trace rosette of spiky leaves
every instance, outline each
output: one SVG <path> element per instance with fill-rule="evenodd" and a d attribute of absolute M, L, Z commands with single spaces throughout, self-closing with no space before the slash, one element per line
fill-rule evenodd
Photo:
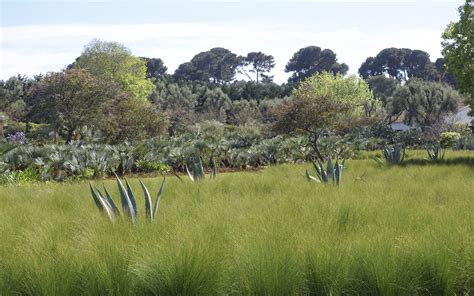
<path fill-rule="evenodd" d="M 139 181 L 141 185 L 144 194 L 145 204 L 145 210 L 147 218 L 150 220 L 150 223 L 153 223 L 156 218 L 163 188 L 166 179 L 165 175 L 163 179 L 156 199 L 153 207 L 150 194 L 144 183 L 140 180 Z"/>
<path fill-rule="evenodd" d="M 428 159 L 433 162 L 438 162 L 444 159 L 445 151 L 446 149 L 442 147 L 441 146 L 439 143 L 435 143 L 431 145 L 425 150 L 427 151 Z"/>
<path fill-rule="evenodd" d="M 117 175 L 116 176 L 117 185 L 119 190 L 122 206 L 122 208 L 125 214 L 131 219 L 132 223 L 136 223 L 136 204 L 135 200 L 132 201 L 134 198 L 133 193 L 130 197 L 129 193 Z"/>
<path fill-rule="evenodd" d="M 185 168 L 187 173 L 192 182 L 203 180 L 205 176 L 203 165 L 202 166 L 202 161 L 200 157 L 196 157 L 191 160 L 191 172 L 186 164 Z"/>
<path fill-rule="evenodd" d="M 121 214 L 107 188 L 104 186 L 105 195 L 97 188 L 94 189 L 91 184 L 89 184 L 93 200 L 100 212 L 105 213 L 112 222 L 114 221 L 116 216 Z M 120 194 L 123 212 L 129 217 L 132 223 L 136 223 L 137 219 L 137 211 L 135 195 L 133 192 L 131 186 L 126 179 L 126 185 L 124 186 L 121 180 L 116 175 L 118 189 Z M 144 194 L 145 208 L 146 215 L 151 224 L 156 219 L 158 208 L 166 177 L 165 175 L 162 182 L 154 204 L 152 203 L 150 194 L 147 188 L 143 182 L 139 180 Z"/>
<path fill-rule="evenodd" d="M 399 164 L 404 160 L 405 154 L 405 149 L 400 145 L 395 145 L 391 146 L 387 146 L 382 148 L 382 149 L 384 156 L 386 162 L 390 164 Z"/>
<path fill-rule="evenodd" d="M 319 183 L 332 183 L 336 185 L 340 184 L 342 177 L 342 173 L 344 165 L 345 160 L 342 160 L 340 163 L 338 159 L 334 164 L 332 159 L 329 158 L 325 169 L 323 164 L 319 159 L 317 162 L 313 162 L 313 166 L 316 172 L 315 177 L 310 175 L 309 171 L 306 169 L 306 177 L 308 181 L 315 181 Z"/>

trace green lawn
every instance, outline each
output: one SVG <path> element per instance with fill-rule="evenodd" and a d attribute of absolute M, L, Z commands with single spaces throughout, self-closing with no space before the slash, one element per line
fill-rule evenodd
<path fill-rule="evenodd" d="M 166 182 L 156 223 L 151 225 L 144 221 L 144 201 L 139 198 L 140 216 L 137 226 L 121 220 L 111 224 L 95 207 L 86 182 L 66 184 L 52 183 L 2 187 L 0 191 L 0 295 L 20 294 L 25 295 L 211 295 L 215 294 L 258 295 L 444 295 L 474 295 L 474 168 L 471 164 L 418 165 L 414 164 L 401 167 L 381 167 L 372 160 L 354 160 L 346 162 L 342 185 L 338 187 L 306 182 L 303 171 L 310 165 L 281 165 L 256 172 L 219 174 L 216 180 L 199 183 L 181 182 L 172 176 Z M 161 178 L 143 179 L 153 195 L 157 192 Z M 473 152 L 448 152 L 448 156 L 474 157 Z M 115 200 L 119 200 L 114 182 L 107 180 L 106 184 L 113 189 Z M 131 180 L 134 190 L 141 194 L 138 180 Z M 104 181 L 94 181 L 100 186 Z"/>

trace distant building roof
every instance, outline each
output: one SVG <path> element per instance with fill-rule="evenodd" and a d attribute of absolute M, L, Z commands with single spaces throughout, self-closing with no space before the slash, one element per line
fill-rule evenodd
<path fill-rule="evenodd" d="M 471 110 L 470 106 L 464 106 L 460 108 L 459 108 L 457 112 L 457 113 L 447 117 L 446 121 L 450 123 L 465 124 L 472 125 L 474 118 L 468 114 Z"/>
<path fill-rule="evenodd" d="M 446 118 L 446 123 L 462 124 L 466 124 L 472 127 L 474 122 L 474 117 L 470 116 L 469 113 L 471 110 L 470 106 L 461 106 L 456 113 L 451 115 Z M 390 126 L 395 130 L 404 130 L 415 129 L 416 127 L 412 125 L 408 125 L 404 123 L 405 115 L 403 112 L 401 115 L 392 122 Z"/>

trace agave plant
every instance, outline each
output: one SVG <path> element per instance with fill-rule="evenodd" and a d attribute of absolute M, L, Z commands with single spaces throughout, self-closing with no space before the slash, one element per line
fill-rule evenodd
<path fill-rule="evenodd" d="M 438 162 L 444 159 L 446 149 L 439 144 L 440 143 L 436 143 L 434 144 L 433 144 L 426 149 L 428 157 L 429 160 L 433 162 Z"/>
<path fill-rule="evenodd" d="M 393 145 L 395 146 L 387 146 L 382 149 L 384 156 L 386 162 L 390 164 L 399 164 L 404 160 L 405 154 L 405 150 L 402 146 L 398 145 Z"/>
<path fill-rule="evenodd" d="M 211 162 L 211 176 L 209 177 L 214 178 L 217 176 L 217 165 L 214 157 L 212 157 Z"/>
<path fill-rule="evenodd" d="M 119 190 L 121 200 L 122 210 L 129 218 L 134 225 L 137 220 L 137 214 L 138 214 L 135 195 L 128 181 L 125 178 L 125 187 L 121 180 L 116 176 L 117 185 Z M 99 211 L 105 213 L 113 223 L 117 215 L 120 215 L 120 212 L 106 187 L 104 185 L 104 195 L 97 187 L 93 188 L 89 182 L 92 197 Z M 139 180 L 143 191 L 145 204 L 145 213 L 151 224 L 156 218 L 159 204 L 163 188 L 166 179 L 165 175 L 156 198 L 154 206 L 152 206 L 151 196 L 147 188 L 143 182 Z"/>
<path fill-rule="evenodd" d="M 344 165 L 345 160 L 342 160 L 339 164 L 339 160 L 336 160 L 335 165 L 331 158 L 328 159 L 327 165 L 325 170 L 323 165 L 319 159 L 316 164 L 314 161 L 313 163 L 316 173 L 316 177 L 310 175 L 309 171 L 306 169 L 306 177 L 308 181 L 315 181 L 319 183 L 332 183 L 336 185 L 340 184 L 342 177 L 342 173 Z"/>
<path fill-rule="evenodd" d="M 205 178 L 205 174 L 201 158 L 199 157 L 200 158 L 196 158 L 192 159 L 191 164 L 191 172 L 189 169 L 187 165 L 185 165 L 185 169 L 191 181 L 195 182 L 198 181 L 202 180 Z M 211 160 L 211 167 L 210 178 L 215 178 L 217 174 L 217 165 L 214 157 L 212 157 Z"/>
<path fill-rule="evenodd" d="M 187 165 L 185 165 L 185 168 L 188 175 L 191 181 L 195 182 L 204 179 L 205 175 L 204 170 L 201 159 L 199 158 L 193 158 L 191 162 L 191 172 L 189 169 Z"/>

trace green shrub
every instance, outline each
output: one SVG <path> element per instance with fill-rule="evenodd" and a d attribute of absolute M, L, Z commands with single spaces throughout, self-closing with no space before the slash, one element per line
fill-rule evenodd
<path fill-rule="evenodd" d="M 442 132 L 440 136 L 440 145 L 444 148 L 450 148 L 452 147 L 460 140 L 461 136 L 458 132 Z"/>
<path fill-rule="evenodd" d="M 161 162 L 141 159 L 136 162 L 136 165 L 139 171 L 146 172 L 153 172 L 166 173 L 170 171 L 171 167 Z"/>
<path fill-rule="evenodd" d="M 470 135 L 468 136 L 464 136 L 459 139 L 458 143 L 455 144 L 453 148 L 458 150 L 463 149 L 470 150 L 474 150 L 474 135 Z"/>
<path fill-rule="evenodd" d="M 41 176 L 39 172 L 34 170 L 35 169 L 27 168 L 26 169 L 19 171 L 6 171 L 0 174 L 0 184 L 20 184 L 30 182 L 35 182 L 40 180 Z"/>

